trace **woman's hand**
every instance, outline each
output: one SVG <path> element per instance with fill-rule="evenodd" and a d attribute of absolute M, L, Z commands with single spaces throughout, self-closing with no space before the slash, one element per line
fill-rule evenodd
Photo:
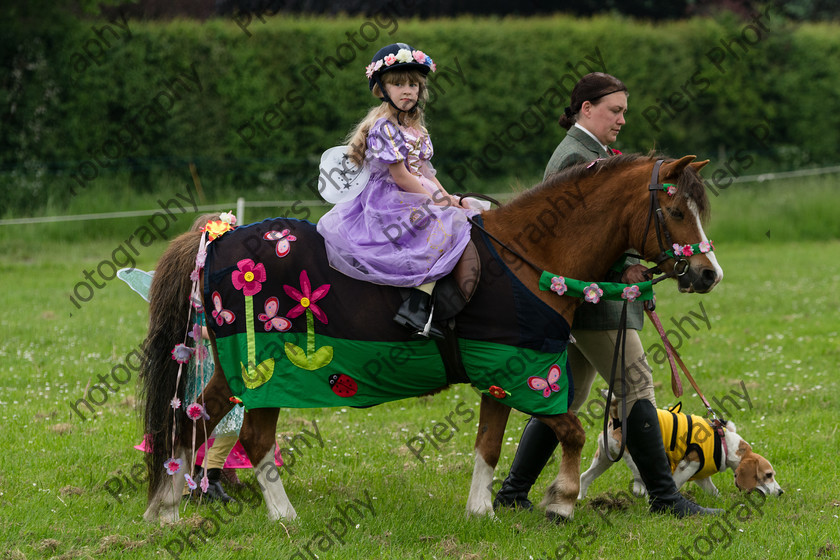
<path fill-rule="evenodd" d="M 621 283 L 631 284 L 640 283 L 645 281 L 648 279 L 645 274 L 648 268 L 640 264 L 635 264 L 626 268 L 621 278 Z"/>

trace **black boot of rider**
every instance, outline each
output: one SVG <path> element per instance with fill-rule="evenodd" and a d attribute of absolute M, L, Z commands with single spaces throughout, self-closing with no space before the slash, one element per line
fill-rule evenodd
<path fill-rule="evenodd" d="M 674 483 L 668 460 L 664 450 L 661 432 L 655 407 L 649 400 L 636 401 L 628 416 L 626 431 L 626 446 L 638 468 L 640 474 L 649 494 L 650 511 L 657 513 L 669 513 L 681 517 L 698 514 L 703 515 L 720 515 L 724 510 L 702 507 L 683 497 Z"/>
<path fill-rule="evenodd" d="M 233 498 L 226 494 L 220 482 L 222 474 L 222 469 L 218 468 L 214 468 L 208 469 L 207 474 L 209 485 L 206 493 L 202 492 L 200 486 L 201 479 L 203 478 L 203 469 L 199 468 L 196 474 L 195 481 L 199 484 L 199 488 L 193 489 L 193 495 L 199 497 L 199 496 L 209 501 L 214 501 L 218 500 L 224 503 L 235 501 Z"/>
<path fill-rule="evenodd" d="M 411 330 L 414 337 L 419 338 L 429 338 L 442 340 L 444 336 L 443 332 L 437 327 L 431 323 L 431 319 L 433 308 L 430 295 L 423 291 L 418 289 L 412 289 L 408 298 L 404 300 L 402 304 L 394 318 L 395 322 Z"/>
<path fill-rule="evenodd" d="M 508 476 L 504 481 L 493 502 L 494 510 L 501 507 L 518 508 L 533 510 L 533 505 L 528 499 L 528 493 L 559 443 L 557 437 L 552 429 L 532 416 L 527 423 L 523 433 Z"/>

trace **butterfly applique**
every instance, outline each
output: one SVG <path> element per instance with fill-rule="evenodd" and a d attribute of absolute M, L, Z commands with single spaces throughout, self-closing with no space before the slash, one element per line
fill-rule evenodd
<path fill-rule="evenodd" d="M 279 305 L 279 301 L 277 297 L 272 296 L 266 300 L 264 307 L 265 307 L 265 313 L 260 313 L 258 316 L 258 320 L 264 322 L 264 327 L 266 331 L 270 331 L 273 328 L 280 332 L 284 332 L 290 329 L 293 323 L 286 318 L 281 316 L 277 316 Z"/>
<path fill-rule="evenodd" d="M 528 377 L 528 384 L 530 388 L 536 391 L 542 391 L 543 397 L 548 398 L 552 392 L 558 392 L 562 389 L 557 383 L 561 376 L 562 372 L 560 368 L 557 364 L 551 365 L 551 367 L 546 378 L 535 376 Z"/>
<path fill-rule="evenodd" d="M 294 235 L 290 235 L 290 230 L 286 229 L 280 231 L 272 230 L 263 235 L 263 239 L 270 241 L 277 241 L 277 244 L 275 248 L 276 255 L 279 257 L 284 257 L 289 254 L 291 246 L 289 242 L 296 241 L 296 237 Z"/>
<path fill-rule="evenodd" d="M 212 316 L 216 319 L 217 325 L 221 326 L 224 323 L 230 324 L 235 321 L 235 314 L 229 310 L 223 308 L 220 294 L 215 290 L 212 295 L 212 299 L 215 308 L 212 312 Z"/>

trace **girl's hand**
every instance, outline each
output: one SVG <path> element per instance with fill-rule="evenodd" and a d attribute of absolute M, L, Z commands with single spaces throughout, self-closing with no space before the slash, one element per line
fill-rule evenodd
<path fill-rule="evenodd" d="M 432 200 L 435 202 L 435 205 L 439 206 L 461 208 L 466 208 L 461 205 L 459 198 L 448 194 L 441 194 L 439 190 L 438 193 Z"/>

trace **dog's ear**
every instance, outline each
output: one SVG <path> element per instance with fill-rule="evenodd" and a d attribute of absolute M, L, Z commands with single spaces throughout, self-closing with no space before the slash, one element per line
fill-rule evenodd
<path fill-rule="evenodd" d="M 735 424 L 731 421 L 727 421 L 725 426 L 727 430 L 731 432 L 736 433 L 736 428 Z"/>
<path fill-rule="evenodd" d="M 758 461 L 755 457 L 749 456 L 744 458 L 736 469 L 735 474 L 735 484 L 738 489 L 744 492 L 749 492 L 755 489 L 758 483 Z"/>

